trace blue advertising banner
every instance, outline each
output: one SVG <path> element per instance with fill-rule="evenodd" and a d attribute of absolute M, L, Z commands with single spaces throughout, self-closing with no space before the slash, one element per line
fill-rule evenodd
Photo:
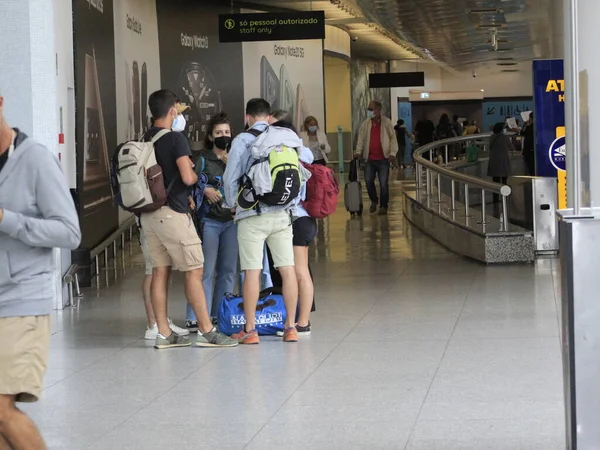
<path fill-rule="evenodd" d="M 555 59 L 551 60 L 539 60 L 533 61 L 534 114 L 536 172 L 538 176 L 557 177 L 557 170 L 564 170 L 565 162 L 564 130 L 565 122 L 564 93 L 565 89 L 564 74 L 564 63 L 562 59 Z"/>
<path fill-rule="evenodd" d="M 398 118 L 404 120 L 405 124 L 407 130 L 412 133 L 413 128 L 412 119 L 412 106 L 410 102 L 398 102 Z M 412 164 L 412 145 L 410 139 L 406 138 L 406 149 L 404 157 L 402 162 L 406 164 Z"/>
<path fill-rule="evenodd" d="M 523 120 L 521 116 L 522 112 L 533 110 L 533 99 L 529 100 L 519 101 L 484 101 L 482 105 L 483 121 L 482 131 L 485 132 L 490 131 L 497 122 L 505 122 L 507 116 L 516 118 L 519 124 L 523 125 Z"/>

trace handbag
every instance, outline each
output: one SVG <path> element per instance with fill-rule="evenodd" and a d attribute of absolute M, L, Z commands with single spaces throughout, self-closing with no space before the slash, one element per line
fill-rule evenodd
<path fill-rule="evenodd" d="M 279 332 L 283 332 L 287 315 L 284 301 L 282 294 L 273 294 L 271 288 L 260 293 L 256 311 L 255 321 L 257 330 L 260 335 L 275 335 Z M 241 331 L 246 322 L 244 314 L 243 303 L 243 297 L 240 295 L 226 294 L 221 304 L 218 316 L 218 325 L 219 331 L 227 335 L 232 335 Z"/>

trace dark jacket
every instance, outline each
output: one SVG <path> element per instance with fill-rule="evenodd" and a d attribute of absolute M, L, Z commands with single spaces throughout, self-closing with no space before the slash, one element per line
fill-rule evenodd
<path fill-rule="evenodd" d="M 197 173 L 201 172 L 206 174 L 208 179 L 208 185 L 220 191 L 223 196 L 223 176 L 225 171 L 226 165 L 223 161 L 219 160 L 215 153 L 211 150 L 202 150 L 199 154 L 195 164 L 195 169 Z M 233 220 L 233 216 L 231 213 L 230 209 L 223 207 L 223 200 L 218 204 L 213 204 L 206 218 L 222 222 L 227 222 Z"/>
<path fill-rule="evenodd" d="M 511 175 L 510 151 L 515 151 L 510 137 L 502 133 L 492 135 L 490 139 L 490 154 L 488 166 L 488 176 L 493 177 L 507 177 Z"/>
<path fill-rule="evenodd" d="M 524 137 L 523 148 L 523 152 L 533 152 L 534 148 L 534 127 L 533 123 L 525 125 L 522 130 L 520 134 Z"/>

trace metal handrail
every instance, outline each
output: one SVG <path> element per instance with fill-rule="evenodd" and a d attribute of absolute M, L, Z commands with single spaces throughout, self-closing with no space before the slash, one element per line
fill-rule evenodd
<path fill-rule="evenodd" d="M 440 148 L 448 145 L 486 139 L 491 138 L 491 133 L 473 135 L 457 137 L 436 141 L 418 148 L 413 154 L 413 158 L 416 163 L 428 168 L 433 171 L 454 180 L 467 184 L 472 187 L 483 189 L 498 193 L 504 196 L 510 195 L 511 189 L 509 186 L 493 182 L 476 177 L 464 174 L 437 164 L 428 160 L 422 156 L 426 152 Z"/>
<path fill-rule="evenodd" d="M 90 251 L 90 256 L 94 261 L 95 274 L 97 277 L 100 273 L 99 257 L 102 253 L 104 256 L 104 267 L 108 267 L 108 250 L 112 245 L 112 255 L 116 260 L 117 252 L 117 241 L 121 240 L 121 249 L 124 250 L 125 246 L 125 235 L 128 231 L 130 243 L 133 236 L 133 228 L 136 224 L 135 216 L 131 216 L 114 232 L 98 245 Z"/>
<path fill-rule="evenodd" d="M 486 191 L 500 194 L 502 198 L 502 214 L 500 219 L 501 225 L 500 232 L 509 232 L 508 207 L 508 196 L 512 193 L 509 186 L 461 173 L 433 162 L 433 151 L 445 147 L 445 166 L 449 160 L 449 146 L 464 143 L 488 140 L 492 133 L 486 133 L 439 140 L 418 148 L 413 154 L 416 171 L 416 185 L 418 193 L 423 187 L 423 167 L 425 167 L 425 189 L 428 207 L 429 200 L 433 196 L 433 188 L 436 184 L 433 180 L 432 174 L 436 173 L 437 185 L 437 203 L 441 214 L 441 203 L 442 205 L 441 181 L 443 177 L 451 181 L 451 205 L 450 209 L 453 213 L 452 220 L 456 222 L 454 214 L 457 209 L 456 200 L 456 183 L 464 184 L 464 206 L 465 210 L 464 217 L 470 217 L 470 190 L 474 188 L 481 190 L 482 199 L 481 206 L 481 220 L 477 223 L 484 227 L 488 224 L 486 208 Z M 429 160 L 422 156 L 429 151 Z"/>

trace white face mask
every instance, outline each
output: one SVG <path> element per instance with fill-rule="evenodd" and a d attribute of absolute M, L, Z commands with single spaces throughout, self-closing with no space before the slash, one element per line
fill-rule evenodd
<path fill-rule="evenodd" d="M 184 116 L 180 114 L 175 118 L 175 119 L 172 126 L 172 131 L 177 132 L 182 132 L 185 130 L 186 126 L 186 120 Z"/>

